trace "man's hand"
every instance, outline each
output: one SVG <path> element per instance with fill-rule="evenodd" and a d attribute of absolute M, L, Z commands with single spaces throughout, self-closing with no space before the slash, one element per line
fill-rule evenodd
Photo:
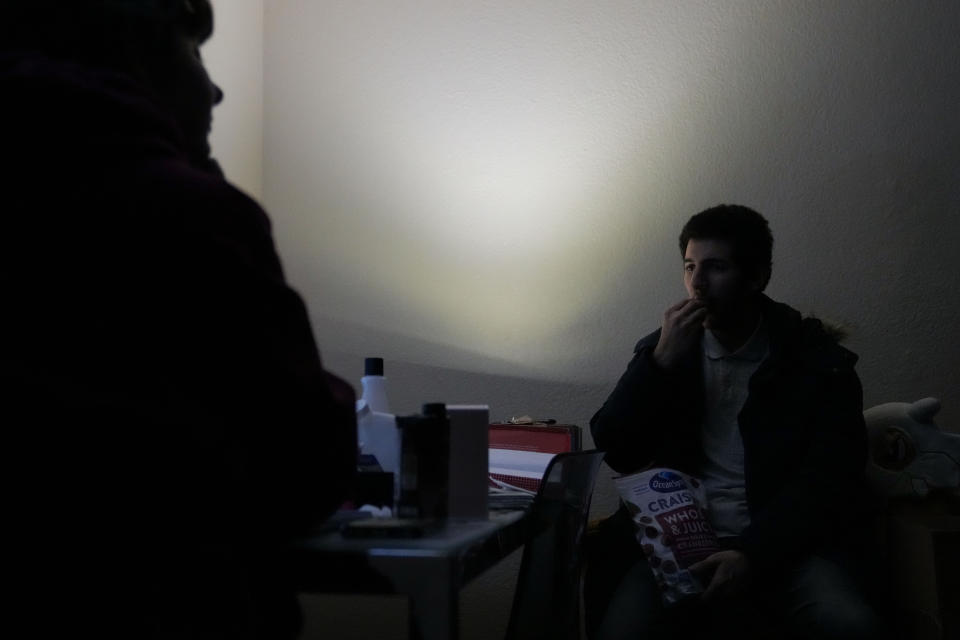
<path fill-rule="evenodd" d="M 701 597 L 705 600 L 710 600 L 716 597 L 730 597 L 741 593 L 747 585 L 749 580 L 749 563 L 747 558 L 742 552 L 734 550 L 726 550 L 714 553 L 701 561 L 690 565 L 689 570 L 703 580 L 712 574 L 709 584 Z"/>
<path fill-rule="evenodd" d="M 673 369 L 684 357 L 687 353 L 698 345 L 703 332 L 702 324 L 707 314 L 707 309 L 703 301 L 695 298 L 691 298 L 682 301 L 668 308 L 664 314 L 663 324 L 659 340 L 653 352 L 653 358 L 657 365 L 666 370 Z"/>

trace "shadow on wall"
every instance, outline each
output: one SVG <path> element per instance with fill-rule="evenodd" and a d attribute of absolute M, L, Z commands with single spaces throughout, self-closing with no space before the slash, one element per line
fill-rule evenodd
<path fill-rule="evenodd" d="M 393 359 L 388 352 L 349 353 L 327 350 L 323 352 L 324 367 L 344 378 L 353 385 L 359 395 L 361 391 L 360 381 L 365 356 L 383 356 L 385 361 L 385 373 L 391 410 L 398 415 L 419 412 L 425 402 L 443 402 L 447 404 L 485 404 L 490 406 L 490 421 L 503 421 L 515 416 L 527 415 L 539 419 L 552 418 L 560 422 L 577 424 L 587 430 L 589 418 L 599 406 L 609 390 L 601 386 L 548 381 L 523 377 L 481 373 Z"/>
<path fill-rule="evenodd" d="M 537 362 L 518 363 L 486 355 L 472 344 L 452 345 L 422 339 L 403 333 L 401 329 L 390 331 L 327 317 L 313 316 L 312 320 L 325 367 L 350 382 L 359 393 L 364 357 L 384 357 L 392 411 L 397 414 L 418 412 L 424 402 L 444 402 L 448 404 L 486 404 L 490 406 L 491 420 L 500 420 L 525 414 L 538 418 L 550 418 L 584 426 L 609 392 L 608 386 L 567 381 L 562 372 L 551 372 L 547 364 L 551 354 L 546 354 Z M 555 349 L 562 350 L 565 346 L 559 342 Z"/>
<path fill-rule="evenodd" d="M 563 423 L 579 425 L 583 431 L 583 449 L 593 448 L 594 444 L 589 429 L 589 420 L 613 388 L 619 375 L 601 384 L 591 384 L 551 379 L 537 373 L 538 367 L 531 366 L 510 374 L 520 366 L 482 355 L 468 349 L 433 343 L 396 332 L 391 333 L 327 318 L 313 317 L 313 321 L 325 367 L 351 384 L 360 395 L 364 357 L 383 357 L 391 412 L 400 415 L 418 413 L 426 402 L 442 402 L 448 404 L 485 404 L 489 406 L 491 422 L 526 415 L 539 419 L 551 418 Z M 594 517 L 610 514 L 616 509 L 618 498 L 610 478 L 614 473 L 604 465 L 597 479 L 591 510 Z"/>

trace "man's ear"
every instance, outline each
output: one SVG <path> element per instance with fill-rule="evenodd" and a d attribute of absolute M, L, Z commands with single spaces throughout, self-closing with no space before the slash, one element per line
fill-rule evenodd
<path fill-rule="evenodd" d="M 769 270 L 763 268 L 759 268 L 754 271 L 749 283 L 750 289 L 755 293 L 761 293 L 765 288 L 770 276 Z"/>

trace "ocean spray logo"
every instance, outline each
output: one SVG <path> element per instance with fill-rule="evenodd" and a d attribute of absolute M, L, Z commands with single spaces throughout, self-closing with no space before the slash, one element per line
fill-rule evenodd
<path fill-rule="evenodd" d="M 661 471 L 654 475 L 649 481 L 649 485 L 652 490 L 663 493 L 672 492 L 686 488 L 686 484 L 680 475 L 670 471 Z"/>

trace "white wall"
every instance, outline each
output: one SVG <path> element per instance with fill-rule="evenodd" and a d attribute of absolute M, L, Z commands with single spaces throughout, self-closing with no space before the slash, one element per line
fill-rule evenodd
<path fill-rule="evenodd" d="M 214 109 L 214 119 L 210 139 L 212 151 L 230 181 L 256 199 L 262 196 L 263 168 L 263 0 L 212 0 L 216 19 L 214 34 L 201 50 L 208 72 L 224 93 L 224 101 Z"/>
<path fill-rule="evenodd" d="M 363 355 L 384 355 L 397 412 L 415 411 L 423 401 L 488 402 L 496 418 L 527 413 L 585 425 L 621 373 L 636 339 L 656 326 L 665 307 L 683 296 L 676 233 L 690 214 L 718 202 L 745 203 L 768 215 L 776 240 L 771 296 L 854 328 L 848 345 L 859 353 L 866 405 L 938 395 L 944 402 L 939 424 L 960 432 L 956 249 L 960 235 L 960 4 L 950 1 L 620 0 L 536 0 L 520 3 L 503 0 L 271 0 L 264 4 L 263 195 L 289 277 L 307 298 L 327 366 L 358 384 Z M 403 607 L 345 599 L 309 608 L 307 637 L 331 623 L 341 637 L 403 637 Z M 464 638 L 501 636 L 516 558 L 464 593 Z M 597 514 L 613 510 L 613 492 L 605 479 L 594 501 Z"/>
<path fill-rule="evenodd" d="M 375 352 L 393 360 L 484 374 L 609 387 L 620 373 L 635 339 L 658 324 L 663 308 L 683 295 L 675 236 L 688 215 L 723 200 L 751 205 L 768 215 L 776 238 L 774 275 L 769 292 L 806 311 L 854 325 L 850 346 L 860 353 L 867 404 L 936 394 L 944 400 L 943 423 L 960 426 L 954 331 L 956 273 L 952 267 L 960 196 L 960 121 L 954 116 L 960 95 L 960 5 L 954 2 L 607 1 L 550 0 L 522 3 L 494 1 L 319 2 L 278 0 L 266 4 L 264 195 L 290 275 L 311 304 L 323 350 L 358 356 Z M 594 407 L 559 405 L 556 417 L 584 419 Z M 525 406 L 502 406 L 501 412 L 525 411 Z"/>

